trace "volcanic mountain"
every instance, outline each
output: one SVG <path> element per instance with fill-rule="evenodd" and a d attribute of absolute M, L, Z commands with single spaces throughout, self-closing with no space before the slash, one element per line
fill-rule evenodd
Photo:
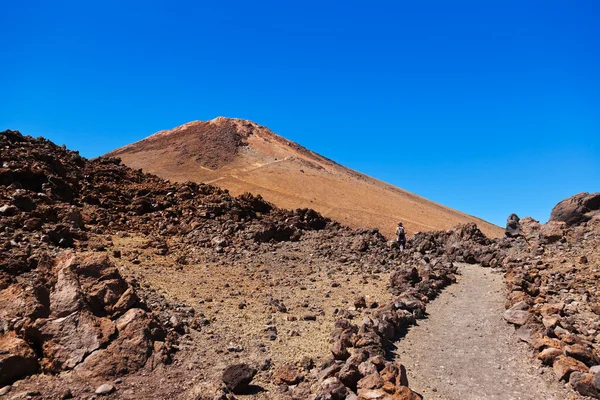
<path fill-rule="evenodd" d="M 219 117 L 209 121 L 194 121 L 172 129 L 158 132 L 140 141 L 110 152 L 107 156 L 120 157 L 126 165 L 177 182 L 193 181 L 213 184 L 228 190 L 233 196 L 248 192 L 259 195 L 282 208 L 312 208 L 331 218 L 353 227 L 376 228 L 388 236 L 393 235 L 397 221 L 403 221 L 408 233 L 447 229 L 459 223 L 475 222 L 484 233 L 492 238 L 503 235 L 503 230 L 485 221 L 441 205 L 396 187 L 347 168 L 278 135 L 267 128 L 247 120 Z"/>

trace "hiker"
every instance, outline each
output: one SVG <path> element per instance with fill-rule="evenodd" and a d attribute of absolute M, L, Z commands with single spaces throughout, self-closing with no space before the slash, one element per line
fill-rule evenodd
<path fill-rule="evenodd" d="M 405 249 L 406 241 L 406 235 L 404 227 L 402 222 L 398 222 L 398 226 L 396 231 L 397 239 L 398 244 L 400 249 L 403 250 Z"/>

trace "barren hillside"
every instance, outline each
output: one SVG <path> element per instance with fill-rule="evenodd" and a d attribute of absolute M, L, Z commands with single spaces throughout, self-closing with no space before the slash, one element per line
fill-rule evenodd
<path fill-rule="evenodd" d="M 274 133 L 267 128 L 250 121 L 220 117 L 207 122 L 195 121 L 170 130 L 159 132 L 143 140 L 116 150 L 106 155 L 120 157 L 126 165 L 178 182 L 193 181 L 213 184 L 228 190 L 234 195 L 249 192 L 260 195 L 282 208 L 312 208 L 331 218 L 350 226 L 367 228 L 376 227 L 387 236 L 392 236 L 397 221 L 403 220 L 409 233 L 447 229 L 459 223 L 475 222 L 488 237 L 498 237 L 503 233 L 500 228 L 485 221 L 438 204 L 340 165 Z"/>
<path fill-rule="evenodd" d="M 374 230 L 348 228 L 309 209 L 284 210 L 251 195 L 235 197 L 212 185 L 172 183 L 124 166 L 115 158 L 86 159 L 47 140 L 5 130 L 0 135 L 0 397 L 10 399 L 147 399 L 406 400 L 424 399 L 583 399 L 576 393 L 600 399 L 600 300 L 597 292 L 600 237 L 600 193 L 582 193 L 557 204 L 547 225 L 510 215 L 505 238 L 490 240 L 472 222 L 449 230 L 414 234 L 403 252 Z M 501 316 L 516 329 L 501 324 Z"/>

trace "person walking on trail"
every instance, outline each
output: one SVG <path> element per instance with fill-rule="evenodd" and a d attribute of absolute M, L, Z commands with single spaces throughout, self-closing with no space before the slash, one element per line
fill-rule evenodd
<path fill-rule="evenodd" d="M 402 222 L 398 222 L 398 226 L 396 230 L 397 240 L 400 249 L 403 250 L 405 249 L 406 241 L 406 235 L 404 227 Z"/>

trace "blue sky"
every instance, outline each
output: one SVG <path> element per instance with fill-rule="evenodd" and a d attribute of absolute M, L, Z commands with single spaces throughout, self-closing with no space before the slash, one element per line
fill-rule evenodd
<path fill-rule="evenodd" d="M 371 2 L 289 1 L 110 1 L 57 1 L 4 2 L 0 8 L 0 51 L 0 129 L 16 129 L 33 136 L 43 136 L 91 157 L 189 121 L 211 119 L 220 115 L 254 120 L 282 135 L 343 164 L 443 204 L 503 225 L 510 212 L 546 221 L 553 204 L 580 191 L 600 191 L 600 3 L 596 1 L 375 1 Z"/>

